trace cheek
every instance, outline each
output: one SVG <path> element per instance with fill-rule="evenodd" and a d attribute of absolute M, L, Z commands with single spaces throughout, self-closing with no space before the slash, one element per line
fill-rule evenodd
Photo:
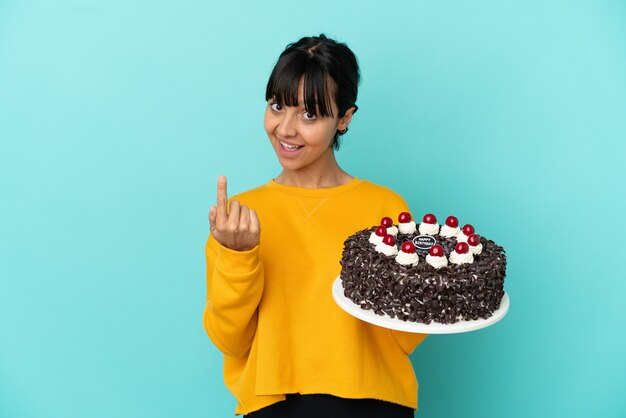
<path fill-rule="evenodd" d="M 275 128 L 276 123 L 271 113 L 267 108 L 264 114 L 264 127 L 265 131 L 269 134 L 272 133 Z"/>
<path fill-rule="evenodd" d="M 327 124 L 323 126 L 318 126 L 314 131 L 310 132 L 310 136 L 315 138 L 316 143 L 324 145 L 328 143 L 332 142 L 335 132 L 334 125 Z"/>
<path fill-rule="evenodd" d="M 322 142 L 324 137 L 323 132 L 319 129 L 310 125 L 305 125 L 300 127 L 299 132 L 300 138 L 309 145 L 315 146 Z"/>

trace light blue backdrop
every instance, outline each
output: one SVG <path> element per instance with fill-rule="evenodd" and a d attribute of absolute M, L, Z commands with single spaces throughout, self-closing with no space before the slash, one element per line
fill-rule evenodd
<path fill-rule="evenodd" d="M 221 357 L 200 325 L 205 295 L 203 246 L 208 232 L 207 209 L 215 200 L 217 174 L 228 174 L 231 193 L 254 187 L 280 172 L 262 127 L 264 87 L 272 65 L 286 44 L 302 36 L 323 32 L 348 43 L 359 56 L 363 76 L 357 113 L 338 158 L 347 172 L 394 188 L 405 196 L 416 215 L 454 213 L 506 247 L 510 259 L 506 287 L 512 302 L 510 314 L 498 325 L 475 333 L 430 337 L 411 356 L 420 382 L 420 417 L 622 417 L 626 414 L 625 305 L 624 243 L 626 126 L 626 3 L 622 1 L 553 1 L 251 2 L 77 0 L 35 1 L 3 0 L 0 11 L 0 417 L 229 417 L 236 403 L 222 383 Z"/>

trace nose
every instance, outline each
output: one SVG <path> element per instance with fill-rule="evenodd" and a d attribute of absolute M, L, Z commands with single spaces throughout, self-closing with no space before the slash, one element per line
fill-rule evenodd
<path fill-rule="evenodd" d="M 296 116 L 295 112 L 292 112 L 288 110 L 283 113 L 276 130 L 277 134 L 281 137 L 285 138 L 292 137 L 296 135 Z"/>

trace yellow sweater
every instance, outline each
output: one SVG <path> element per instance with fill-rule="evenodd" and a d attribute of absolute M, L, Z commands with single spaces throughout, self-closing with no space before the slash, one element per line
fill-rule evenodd
<path fill-rule="evenodd" d="M 256 211 L 261 225 L 261 243 L 252 250 L 240 252 L 223 247 L 210 236 L 206 246 L 207 274 L 207 300 L 202 322 L 210 338 L 224 355 L 224 378 L 226 386 L 238 400 L 236 414 L 246 414 L 285 399 L 285 394 L 293 393 L 310 394 L 323 393 L 348 398 L 375 398 L 417 408 L 417 381 L 408 356 L 427 335 L 398 332 L 368 324 L 347 314 L 336 305 L 331 294 L 332 283 L 340 272 L 340 261 L 344 239 L 357 231 L 378 223 L 383 216 L 395 217 L 407 208 L 405 201 L 391 190 L 360 179 L 354 179 L 350 183 L 333 188 L 309 189 L 280 185 L 273 181 L 234 197 Z"/>

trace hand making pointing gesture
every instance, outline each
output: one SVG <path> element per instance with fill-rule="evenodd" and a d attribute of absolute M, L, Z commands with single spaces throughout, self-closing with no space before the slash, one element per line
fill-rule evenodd
<path fill-rule="evenodd" d="M 210 232 L 214 239 L 222 245 L 230 249 L 238 251 L 245 251 L 253 248 L 260 243 L 260 224 L 256 212 L 244 205 L 242 205 L 236 200 L 231 201 L 229 210 L 228 211 L 227 181 L 225 176 L 219 176 L 217 188 L 217 206 L 211 206 L 209 216 L 210 228 Z"/>

